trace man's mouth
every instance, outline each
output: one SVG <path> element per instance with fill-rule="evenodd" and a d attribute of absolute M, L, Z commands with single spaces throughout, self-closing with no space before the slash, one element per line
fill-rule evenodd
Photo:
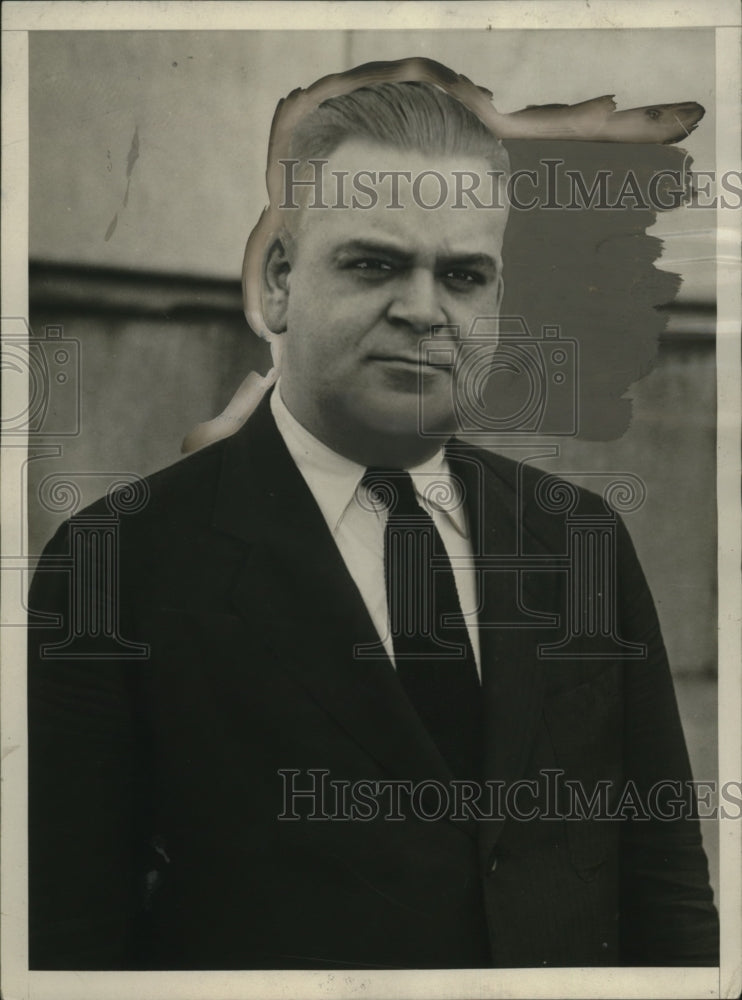
<path fill-rule="evenodd" d="M 396 365 L 409 368 L 429 370 L 440 370 L 442 366 L 418 354 L 413 355 L 405 354 L 378 354 L 370 356 L 369 360 L 383 363 Z"/>

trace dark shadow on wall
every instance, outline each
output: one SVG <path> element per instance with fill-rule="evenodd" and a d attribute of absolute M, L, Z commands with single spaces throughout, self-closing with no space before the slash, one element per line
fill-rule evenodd
<path fill-rule="evenodd" d="M 646 234 L 660 212 L 671 211 L 687 199 L 690 189 L 689 172 L 692 161 L 683 149 L 658 145 L 624 143 L 512 140 L 506 142 L 511 162 L 510 213 L 503 252 L 505 287 L 502 315 L 523 317 L 533 337 L 542 337 L 544 328 L 557 328 L 580 364 L 577 398 L 579 413 L 578 437 L 606 441 L 622 437 L 633 418 L 627 388 L 650 372 L 657 360 L 658 341 L 666 324 L 666 314 L 657 309 L 673 302 L 682 282 L 677 275 L 654 267 L 664 246 L 659 238 Z M 568 424 L 572 400 L 566 393 L 561 404 L 556 398 L 545 416 L 544 430 L 557 429 Z M 497 390 L 501 397 L 508 391 L 502 381 Z"/>

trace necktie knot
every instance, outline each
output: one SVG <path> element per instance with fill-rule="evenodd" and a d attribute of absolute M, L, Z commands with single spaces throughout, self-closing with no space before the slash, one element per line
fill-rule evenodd
<path fill-rule="evenodd" d="M 416 499 L 415 490 L 409 472 L 404 470 L 369 467 L 366 471 L 361 482 L 372 505 L 381 505 L 394 517 L 418 517 L 426 515 Z"/>

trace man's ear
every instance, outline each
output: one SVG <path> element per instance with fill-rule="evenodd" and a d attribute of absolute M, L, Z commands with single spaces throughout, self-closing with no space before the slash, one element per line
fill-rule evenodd
<path fill-rule="evenodd" d="M 287 325 L 287 319 L 291 265 L 289 251 L 289 234 L 281 234 L 272 241 L 265 254 L 261 290 L 261 303 L 263 315 L 268 328 L 274 333 L 279 334 L 285 332 Z"/>

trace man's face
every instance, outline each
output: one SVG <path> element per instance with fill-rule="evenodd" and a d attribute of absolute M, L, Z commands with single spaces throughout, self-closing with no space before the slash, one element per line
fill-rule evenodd
<path fill-rule="evenodd" d="M 435 325 L 455 326 L 465 338 L 475 318 L 496 316 L 502 294 L 501 255 L 506 219 L 506 209 L 477 207 L 464 198 L 465 208 L 455 208 L 455 171 L 471 171 L 483 176 L 481 191 L 488 190 L 487 163 L 477 158 L 439 158 L 432 164 L 430 157 L 354 140 L 342 144 L 325 166 L 325 203 L 335 204 L 335 171 L 347 172 L 345 203 L 351 202 L 352 178 L 361 171 L 376 171 L 379 182 L 374 185 L 365 174 L 362 182 L 379 193 L 374 208 L 303 208 L 289 250 L 285 274 L 285 326 L 282 366 L 282 395 L 291 412 L 308 430 L 335 450 L 364 464 L 413 462 L 438 449 L 442 441 L 418 435 L 421 407 L 425 407 L 425 427 L 435 426 L 445 433 L 454 430 L 451 368 L 428 365 L 419 347 Z M 379 171 L 410 171 L 413 178 L 433 168 L 447 180 L 449 194 L 442 208 L 424 208 L 440 199 L 442 183 L 428 175 L 417 191 L 402 177 L 399 182 L 398 208 L 391 208 L 390 180 L 378 178 Z"/>

